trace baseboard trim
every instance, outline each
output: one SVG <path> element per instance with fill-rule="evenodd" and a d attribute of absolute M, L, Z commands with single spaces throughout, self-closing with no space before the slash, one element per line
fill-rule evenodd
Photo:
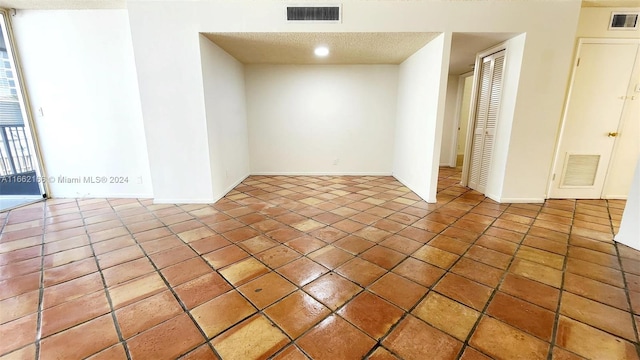
<path fill-rule="evenodd" d="M 226 196 L 227 194 L 246 179 L 250 175 L 244 175 L 238 180 L 237 180 L 229 186 L 221 193 L 211 198 L 200 198 L 192 199 L 178 198 L 158 199 L 154 199 L 153 202 L 155 204 L 211 204 L 215 203 Z"/>
<path fill-rule="evenodd" d="M 536 204 L 540 203 L 544 203 L 546 199 L 542 198 L 500 198 L 487 195 L 487 197 L 488 197 L 495 201 L 499 203 L 536 203 Z"/>
<path fill-rule="evenodd" d="M 193 199 L 195 198 L 178 198 L 158 199 L 153 199 L 153 204 L 212 204 L 216 201 L 212 198 L 204 198 L 206 199 L 199 198 Z"/>
<path fill-rule="evenodd" d="M 628 200 L 628 195 L 608 195 L 610 196 L 605 196 L 604 199 L 611 200 Z"/>
<path fill-rule="evenodd" d="M 393 176 L 392 172 L 253 172 L 248 176 L 312 176 Z"/>
<path fill-rule="evenodd" d="M 438 199 L 431 199 L 427 196 L 426 196 L 415 190 L 415 187 L 405 180 L 395 174 L 391 175 L 398 181 L 417 195 L 423 200 L 427 202 L 428 203 L 436 203 Z"/>
<path fill-rule="evenodd" d="M 242 175 L 240 179 L 235 181 L 232 185 L 228 186 L 221 195 L 219 194 L 213 198 L 217 199 L 213 202 L 216 202 L 223 198 L 231 191 L 237 186 L 250 176 L 250 175 L 246 174 L 248 175 Z"/>

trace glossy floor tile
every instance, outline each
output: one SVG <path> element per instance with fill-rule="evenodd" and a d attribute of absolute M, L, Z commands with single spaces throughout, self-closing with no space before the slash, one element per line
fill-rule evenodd
<path fill-rule="evenodd" d="M 640 252 L 613 242 L 625 202 L 617 200 L 550 200 L 542 204 L 499 204 L 459 184 L 460 169 L 440 168 L 437 204 L 427 204 L 392 177 L 352 176 L 250 176 L 223 199 L 212 205 L 156 205 L 146 199 L 55 199 L 0 213 L 0 359 L 346 359 L 639 359 L 640 293 Z"/>

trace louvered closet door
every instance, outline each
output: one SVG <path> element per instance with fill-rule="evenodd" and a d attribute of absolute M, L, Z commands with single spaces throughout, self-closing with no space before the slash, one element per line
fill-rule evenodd
<path fill-rule="evenodd" d="M 468 186 L 480 192 L 484 193 L 486 188 L 490 166 L 501 96 L 505 51 L 503 50 L 482 59 L 476 110 L 475 115 L 471 157 Z"/>

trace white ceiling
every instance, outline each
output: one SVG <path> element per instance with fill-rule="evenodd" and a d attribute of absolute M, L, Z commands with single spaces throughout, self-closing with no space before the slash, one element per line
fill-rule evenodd
<path fill-rule="evenodd" d="M 0 8 L 19 9 L 107 9 L 126 8 L 126 0 L 0 0 Z"/>
<path fill-rule="evenodd" d="M 625 7 L 629 8 L 636 7 L 640 7 L 640 0 L 582 0 L 582 7 Z"/>
<path fill-rule="evenodd" d="M 393 64 L 401 62 L 437 35 L 433 33 L 229 33 L 225 34 L 204 34 L 242 62 L 249 63 L 318 63 L 318 59 L 312 55 L 312 48 L 317 44 L 323 42 L 331 48 L 332 54 L 321 63 L 386 63 Z M 505 40 L 515 35 L 506 33 L 453 33 L 450 65 L 450 74 L 460 74 L 471 70 L 476 53 Z M 31 9 L 93 9 L 126 8 L 126 0 L 0 0 L 0 8 Z M 640 7 L 640 0 L 582 0 L 582 7 Z M 469 0 L 473 1 L 487 1 L 485 0 Z"/>
<path fill-rule="evenodd" d="M 31 9 L 95 9 L 118 8 L 126 8 L 126 0 L 0 0 L 0 8 Z M 582 7 L 640 7 L 640 0 L 582 0 Z M 487 1 L 485 0 L 465 0 L 468 1 Z M 461 1 L 459 0 L 445 0 L 448 1 Z M 519 1 L 531 1 L 529 0 L 516 0 Z M 298 2 L 305 2 L 307 0 L 302 0 Z"/>
<path fill-rule="evenodd" d="M 473 70 L 476 54 L 517 35 L 513 33 L 453 33 L 452 40 L 450 62 L 449 74 L 454 75 L 462 74 Z"/>
<path fill-rule="evenodd" d="M 399 64 L 438 35 L 438 33 L 400 33 L 396 32 L 374 33 L 369 32 L 349 33 L 292 32 L 282 33 L 248 33 L 209 33 L 204 35 L 242 63 L 247 64 Z M 318 46 L 326 46 L 330 51 L 330 55 L 324 58 L 316 57 L 312 51 Z"/>

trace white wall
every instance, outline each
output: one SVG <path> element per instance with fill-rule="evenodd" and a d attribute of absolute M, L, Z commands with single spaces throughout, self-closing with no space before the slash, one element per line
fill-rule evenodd
<path fill-rule="evenodd" d="M 386 32 L 497 32 L 526 33 L 526 45 L 523 50 L 521 66 L 522 73 L 517 86 L 517 94 L 513 103 L 512 141 L 499 151 L 508 151 L 507 163 L 497 168 L 501 187 L 495 195 L 502 199 L 544 199 L 550 171 L 556 135 L 563 105 L 581 0 L 553 1 L 446 1 L 349 1 L 343 3 L 344 22 L 337 24 L 286 23 L 283 18 L 283 3 L 279 1 L 160 1 L 132 0 L 127 2 L 136 61 L 155 195 L 178 196 L 192 199 L 211 198 L 210 162 L 207 138 L 198 32 Z M 432 179 L 437 173 L 438 158 L 431 163 Z M 167 86 L 167 74 L 171 74 L 171 86 Z M 439 158 L 440 142 L 438 137 L 437 152 Z M 425 197 L 424 184 L 419 184 Z M 175 140 L 167 144 L 168 138 Z"/>
<path fill-rule="evenodd" d="M 197 8 L 188 4 L 150 3 L 143 4 L 129 3 L 130 28 L 133 42 L 145 131 L 154 190 L 155 202 L 178 203 L 205 203 L 214 201 L 211 173 L 211 166 L 204 96 L 203 78 L 200 52 L 199 23 L 192 20 L 197 18 Z"/>
<path fill-rule="evenodd" d="M 460 129 L 457 135 L 457 155 L 463 155 L 465 151 L 466 147 L 467 132 L 469 125 L 470 105 L 472 96 L 473 82 L 473 74 L 472 74 L 464 78 L 464 87 L 461 101 L 459 114 L 458 125 Z"/>
<path fill-rule="evenodd" d="M 627 11 L 636 12 L 640 11 L 640 7 L 632 8 L 619 8 L 597 7 L 589 7 L 580 9 L 580 14 L 576 36 L 577 37 L 602 38 L 631 38 L 636 39 L 640 37 L 640 28 L 633 30 L 609 30 L 608 27 L 611 17 L 612 11 L 621 12 Z"/>
<path fill-rule="evenodd" d="M 456 152 L 454 139 L 457 134 L 457 120 L 456 118 L 458 102 L 459 75 L 449 75 L 447 81 L 446 100 L 445 104 L 444 121 L 442 135 L 442 139 L 439 166 L 450 166 L 455 167 Z"/>
<path fill-rule="evenodd" d="M 348 174 L 391 175 L 392 162 L 398 79 L 398 65 L 315 65 L 290 66 L 282 65 L 248 65 L 246 69 L 246 81 L 249 127 L 249 139 L 252 174 Z"/>
<path fill-rule="evenodd" d="M 249 175 L 249 155 L 245 89 L 244 66 L 235 59 L 204 36 L 200 35 L 200 45 L 205 102 L 207 130 L 211 163 L 211 173 L 213 197 L 217 201 Z"/>
<path fill-rule="evenodd" d="M 133 54 L 126 10 L 38 11 L 19 10 L 12 19 L 17 45 L 34 114 L 34 118 L 47 174 L 54 177 L 101 176 L 128 176 L 128 184 L 62 184 L 57 181 L 49 186 L 53 197 L 151 197 L 153 193 Z M 39 114 L 40 107 L 44 115 Z"/>
<path fill-rule="evenodd" d="M 526 189 L 526 184 L 536 184 L 541 185 L 546 182 L 547 170 L 551 163 L 551 159 L 555 143 L 555 133 L 554 129 L 557 125 L 558 118 L 553 122 L 538 121 L 540 124 L 522 123 L 524 115 L 516 113 L 517 103 L 521 101 L 521 94 L 525 89 L 520 86 L 521 77 L 526 75 L 530 77 L 534 76 L 522 72 L 524 51 L 527 35 L 521 34 L 506 41 L 506 52 L 505 57 L 502 94 L 495 134 L 495 140 L 485 195 L 499 202 L 544 202 L 546 188 Z M 535 74 L 536 78 L 545 78 L 547 75 Z M 558 68 L 549 71 L 558 71 Z M 505 182 L 509 182 L 508 188 Z"/>
<path fill-rule="evenodd" d="M 396 120 L 396 131 L 393 174 L 400 181 L 425 200 L 431 202 L 435 202 L 437 183 L 438 166 L 444 113 L 444 105 L 446 94 L 439 89 L 445 89 L 448 69 L 448 56 L 451 43 L 451 34 L 441 34 L 413 55 L 400 65 L 398 96 L 398 108 Z"/>
<path fill-rule="evenodd" d="M 634 248 L 640 251 L 640 222 L 637 221 L 640 219 L 640 159 L 638 159 L 627 202 L 626 203 L 621 222 L 618 234 L 615 236 L 615 240 L 619 242 Z"/>

